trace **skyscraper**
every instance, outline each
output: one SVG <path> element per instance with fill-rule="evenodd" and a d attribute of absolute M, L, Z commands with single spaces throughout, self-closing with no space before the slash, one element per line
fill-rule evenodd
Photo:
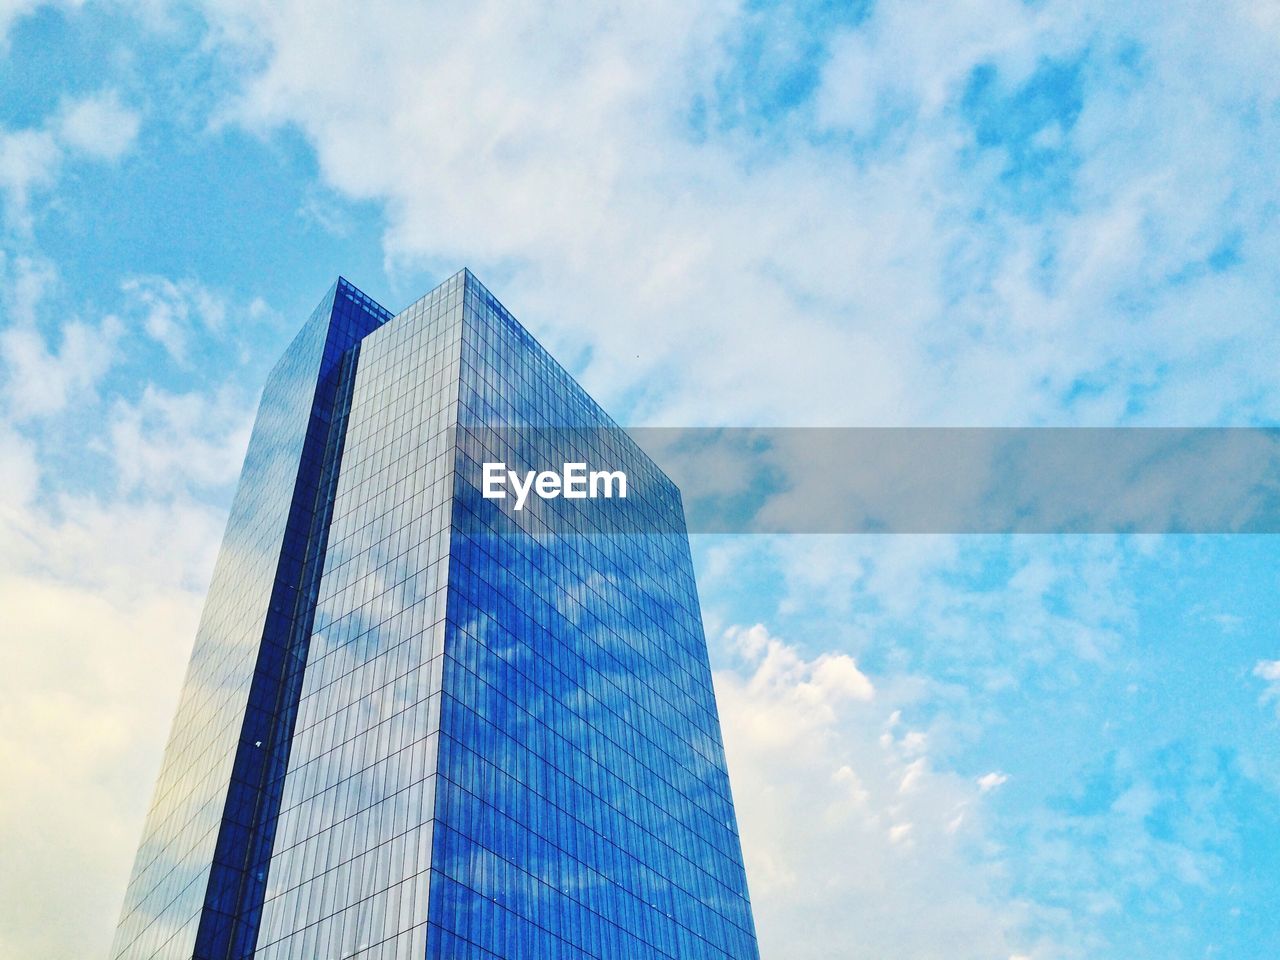
<path fill-rule="evenodd" d="M 371 958 L 461 958 L 742 960 L 758 956 L 679 494 L 666 477 L 468 271 L 462 271 L 395 317 L 340 279 L 273 369 L 265 389 L 113 947 L 112 958 Z M 516 472 L 589 464 L 627 475 L 626 498 L 501 498 L 486 486 L 486 463 Z"/>

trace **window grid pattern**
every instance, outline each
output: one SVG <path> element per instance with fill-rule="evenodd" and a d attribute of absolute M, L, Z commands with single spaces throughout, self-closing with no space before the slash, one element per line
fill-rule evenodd
<path fill-rule="evenodd" d="M 119 929 L 113 957 L 430 960 L 657 958 L 752 960 L 758 956 L 678 489 L 466 270 L 394 318 L 340 279 L 268 379 Z M 632 496 L 620 501 L 532 501 L 520 512 L 480 496 L 481 463 L 493 459 L 522 471 L 573 461 L 628 472 Z"/>
<path fill-rule="evenodd" d="M 325 565 L 282 805 L 257 956 L 264 958 L 382 958 L 424 956 L 444 630 L 448 538 L 461 323 L 461 277 L 454 278 L 368 337 L 361 347 Z"/>
<path fill-rule="evenodd" d="M 280 679 L 295 615 L 307 604 L 298 604 L 321 469 L 330 435 L 332 387 L 345 352 L 390 315 L 341 278 L 313 313 L 268 377 L 205 605 L 157 786 L 135 862 L 111 953 L 114 958 L 226 956 L 232 945 L 229 936 L 199 952 L 195 943 L 202 918 L 219 909 L 228 921 L 244 906 L 242 877 L 261 873 L 261 864 L 251 864 L 244 806 L 261 801 L 266 772 L 287 762 L 287 704 L 272 696 L 268 674 Z M 267 760 L 262 749 L 271 728 L 284 752 Z M 224 921 L 217 927 L 229 935 L 234 925 Z M 219 863 L 228 882 L 216 883 Z"/>
<path fill-rule="evenodd" d="M 427 956 L 452 960 L 634 958 L 746 959 L 758 957 L 681 506 L 674 486 L 478 282 L 467 274 L 448 609 Z M 573 461 L 628 470 L 643 502 L 532 500 L 521 513 L 479 495 L 482 462 L 503 461 L 518 471 Z M 642 530 L 680 530 L 680 534 L 638 534 Z"/>

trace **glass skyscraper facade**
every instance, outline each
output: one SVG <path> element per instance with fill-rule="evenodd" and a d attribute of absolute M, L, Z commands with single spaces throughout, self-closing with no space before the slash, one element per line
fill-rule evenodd
<path fill-rule="evenodd" d="M 744 960 L 758 957 L 679 491 L 468 271 L 462 271 L 395 317 L 340 279 L 274 368 L 266 386 L 113 947 L 112 958 L 327 958 Z M 521 473 L 579 462 L 628 474 L 626 500 L 485 498 L 482 465 L 497 461 Z"/>

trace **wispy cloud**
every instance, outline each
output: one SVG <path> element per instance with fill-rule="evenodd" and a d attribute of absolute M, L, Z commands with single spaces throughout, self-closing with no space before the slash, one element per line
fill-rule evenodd
<path fill-rule="evenodd" d="M 141 116 L 136 110 L 126 107 L 115 90 L 106 90 L 81 99 L 68 101 L 63 106 L 57 118 L 55 128 L 59 138 L 67 147 L 94 158 L 107 161 L 117 160 L 133 146 L 141 125 Z"/>
<path fill-rule="evenodd" d="M 0 128 L 0 189 L 4 192 L 5 220 L 13 229 L 28 229 L 30 224 L 29 203 L 33 192 L 47 187 L 55 182 L 62 154 L 53 132 L 41 129 L 6 131 Z"/>
<path fill-rule="evenodd" d="M 1008 775 L 997 771 L 993 771 L 978 777 L 977 784 L 981 793 L 987 793 L 1001 786 L 1009 780 Z"/>
<path fill-rule="evenodd" d="M 1277 190 L 1261 159 L 1272 136 L 1278 39 L 1259 32 L 1244 8 L 1194 8 L 1164 17 L 1138 17 L 1105 5 L 968 3 L 946 9 L 908 1 L 878 4 L 856 22 L 789 21 L 787 71 L 741 39 L 754 23 L 731 8 L 660 5 L 601 18 L 484 5 L 430 14 L 393 3 L 376 19 L 262 17 L 255 6 L 228 1 L 208 5 L 225 41 L 258 57 L 232 116 L 257 129 L 293 124 L 314 144 L 326 183 L 347 196 L 384 202 L 390 262 L 480 262 L 506 274 L 504 294 L 570 356 L 592 344 L 588 384 L 650 384 L 617 392 L 636 416 L 679 422 L 1002 423 L 1156 421 L 1198 423 L 1276 414 L 1262 366 L 1230 344 L 1252 341 L 1274 309 L 1276 283 L 1266 254 L 1280 239 L 1265 209 Z M 752 84 L 780 84 L 779 73 L 798 78 L 785 94 L 754 103 L 755 122 L 735 123 Z M 344 50 L 317 71 L 315 50 Z"/>
<path fill-rule="evenodd" d="M 58 111 L 41 126 L 9 130 L 0 125 L 0 190 L 4 196 L 4 218 L 7 229 L 22 235 L 29 234 L 32 226 L 31 200 L 39 193 L 53 187 L 67 158 L 84 157 L 99 161 L 116 161 L 134 145 L 141 123 L 140 113 L 124 105 L 115 90 L 107 89 L 78 99 L 66 98 Z"/>
<path fill-rule="evenodd" d="M 142 491 L 165 494 L 178 490 L 223 489 L 239 475 L 252 420 L 243 398 L 225 390 L 211 397 L 197 393 L 175 395 L 149 385 L 135 404 L 119 399 L 111 410 L 109 428 L 109 453 L 116 467 L 120 488 L 126 492 Z"/>
<path fill-rule="evenodd" d="M 45 6 L 50 6 L 49 0 L 3 0 L 0 4 L 0 52 L 7 46 L 9 32 L 15 23 Z"/>
<path fill-rule="evenodd" d="M 1280 715 L 1280 660 L 1261 660 L 1256 663 L 1252 672 L 1254 676 L 1264 681 L 1267 685 L 1261 697 L 1263 703 L 1275 701 L 1277 705 L 1277 714 Z"/>
<path fill-rule="evenodd" d="M 14 287 L 8 306 L 12 322 L 0 330 L 0 386 L 5 398 L 8 416 L 18 421 L 63 411 L 70 403 L 92 397 L 98 383 L 118 358 L 117 345 L 123 333 L 123 325 L 115 315 L 107 315 L 95 324 L 72 319 L 59 327 L 53 341 L 34 321 L 44 287 L 52 276 L 46 263 L 19 258 L 10 267 L 0 253 L 0 276 L 13 277 Z"/>
<path fill-rule="evenodd" d="M 188 362 L 191 339 L 200 333 L 222 334 L 228 307 L 223 298 L 192 279 L 174 281 L 164 277 L 148 276 L 128 278 L 122 286 L 131 308 L 140 313 L 142 326 L 146 334 L 163 346 L 172 358 L 181 364 Z"/>

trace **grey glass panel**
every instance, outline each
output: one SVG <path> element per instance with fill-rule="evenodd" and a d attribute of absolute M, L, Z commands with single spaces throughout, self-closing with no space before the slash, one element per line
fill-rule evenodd
<path fill-rule="evenodd" d="M 427 907 L 444 619 L 462 287 L 460 275 L 396 317 L 362 342 L 316 615 L 257 953 L 265 958 L 379 955 L 389 944 L 394 956 L 422 955 Z"/>

